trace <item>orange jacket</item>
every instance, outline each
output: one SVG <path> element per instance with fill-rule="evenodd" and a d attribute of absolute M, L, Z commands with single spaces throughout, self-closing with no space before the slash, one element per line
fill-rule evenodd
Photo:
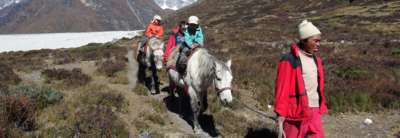
<path fill-rule="evenodd" d="M 164 30 L 162 26 L 157 24 L 151 23 L 150 23 L 147 28 L 145 34 L 145 36 L 150 37 L 154 36 L 158 38 L 161 38 L 164 32 Z"/>

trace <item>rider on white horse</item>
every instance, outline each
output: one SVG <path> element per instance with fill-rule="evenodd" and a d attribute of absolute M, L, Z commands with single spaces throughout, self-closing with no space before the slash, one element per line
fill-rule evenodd
<path fill-rule="evenodd" d="M 204 37 L 202 29 L 199 24 L 199 18 L 196 16 L 190 16 L 188 20 L 188 26 L 185 31 L 184 33 L 185 41 L 180 47 L 180 51 L 177 63 L 177 68 L 179 72 L 185 72 L 188 56 L 192 48 L 200 46 L 202 47 L 204 44 Z"/>
<path fill-rule="evenodd" d="M 155 15 L 150 23 L 147 27 L 145 32 L 144 37 L 141 42 L 140 49 L 140 51 L 144 51 L 144 47 L 149 39 L 152 37 L 157 37 L 155 38 L 161 39 L 163 35 L 164 31 L 164 29 L 161 25 L 162 17 L 158 15 Z"/>

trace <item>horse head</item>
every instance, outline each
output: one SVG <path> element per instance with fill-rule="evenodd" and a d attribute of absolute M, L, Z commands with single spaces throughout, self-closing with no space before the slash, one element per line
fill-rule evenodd
<path fill-rule="evenodd" d="M 160 70 L 161 70 L 163 66 L 163 61 L 162 63 L 164 51 L 164 43 L 159 39 L 155 37 L 152 37 L 149 41 L 149 45 L 151 49 L 153 54 L 152 53 L 154 61 L 154 62 L 156 66 L 157 69 Z"/>
<path fill-rule="evenodd" d="M 215 74 L 215 79 L 214 81 L 217 92 L 222 103 L 226 104 L 231 103 L 233 99 L 232 92 L 232 87 L 231 89 L 233 77 L 232 73 L 231 68 L 232 61 L 230 60 L 225 63 L 216 63 Z"/>

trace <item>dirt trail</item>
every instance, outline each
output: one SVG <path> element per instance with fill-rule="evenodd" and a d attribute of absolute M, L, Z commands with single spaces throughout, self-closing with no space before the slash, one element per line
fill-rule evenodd
<path fill-rule="evenodd" d="M 167 120 L 172 123 L 172 127 L 178 132 L 170 132 L 165 133 L 163 134 L 167 137 L 187 137 L 188 135 L 192 135 L 193 130 L 191 126 L 184 120 L 180 117 L 180 115 L 175 113 L 168 110 L 167 113 L 168 118 Z M 134 47 L 129 47 L 128 50 L 127 59 L 128 57 L 128 75 L 130 87 L 134 88 L 136 85 L 137 80 L 136 73 L 138 69 L 138 64 L 135 58 L 135 52 L 136 54 Z M 160 92 L 162 93 L 156 95 L 150 96 L 151 98 L 156 100 L 161 103 L 164 103 L 165 106 L 164 98 L 165 100 L 168 96 L 168 94 L 164 92 Z M 204 137 L 210 137 L 209 135 L 205 133 L 201 133 L 201 134 L 197 136 Z M 160 87 L 165 89 L 166 85 L 165 85 L 164 85 Z"/>
<path fill-rule="evenodd" d="M 129 81 L 129 85 L 131 89 L 135 88 L 137 80 L 136 73 L 138 70 L 138 64 L 134 58 L 135 53 L 133 49 L 132 48 L 128 48 L 128 52 L 126 56 L 127 57 L 129 62 L 128 63 L 128 72 L 127 76 Z"/>

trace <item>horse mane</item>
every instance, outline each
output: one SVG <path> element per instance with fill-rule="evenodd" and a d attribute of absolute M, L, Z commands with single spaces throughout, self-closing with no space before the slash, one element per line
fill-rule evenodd
<path fill-rule="evenodd" d="M 197 79 L 209 81 L 213 81 L 213 79 L 210 79 L 215 77 L 216 63 L 216 58 L 210 54 L 209 53 L 206 49 L 202 48 L 198 48 L 197 50 L 191 58 L 198 58 L 197 61 L 198 62 L 195 66 L 193 70 L 188 70 L 188 73 L 189 71 L 191 75 L 195 75 Z M 189 68 L 189 63 L 188 66 Z"/>

